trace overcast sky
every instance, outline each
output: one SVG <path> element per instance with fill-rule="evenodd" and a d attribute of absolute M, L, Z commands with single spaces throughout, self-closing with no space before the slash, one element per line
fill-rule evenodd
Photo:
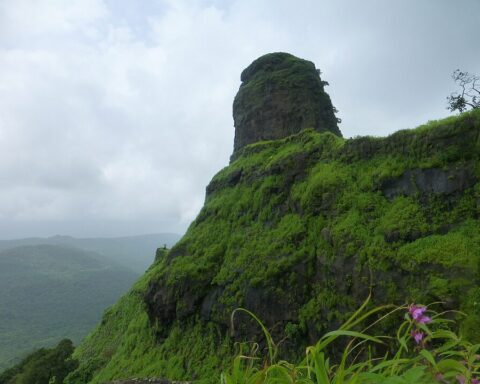
<path fill-rule="evenodd" d="M 383 136 L 403 128 L 411 128 L 430 120 L 447 116 L 446 97 L 455 88 L 450 74 L 458 68 L 480 74 L 480 0 L 339 0 L 222 0 L 209 1 L 59 0 L 0 0 L 0 238 L 55 235 L 94 236 L 115 236 L 159 232 L 183 232 L 202 207 L 206 186 L 215 173 L 228 164 L 233 145 L 234 132 L 231 106 L 240 83 L 240 72 L 257 57 L 268 52 L 285 51 L 314 62 L 330 85 L 327 89 L 342 121 L 340 127 L 344 136 L 371 135 Z"/>

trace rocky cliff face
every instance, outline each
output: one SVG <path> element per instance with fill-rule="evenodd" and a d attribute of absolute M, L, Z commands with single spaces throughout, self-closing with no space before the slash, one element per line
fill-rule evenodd
<path fill-rule="evenodd" d="M 76 352 L 81 367 L 69 378 L 69 383 L 98 383 L 120 378 L 157 376 L 178 380 L 202 379 L 206 382 L 218 382 L 218 374 L 232 355 L 235 341 L 258 339 L 261 332 L 257 325 L 242 316 L 236 316 L 233 329 L 230 315 L 235 308 L 244 307 L 256 313 L 271 330 L 276 340 L 284 339 L 281 352 L 294 359 L 303 353 L 305 345 L 316 341 L 321 334 L 337 327 L 358 307 L 372 289 L 374 304 L 442 301 L 445 309 L 460 309 L 469 315 L 463 320 L 462 329 L 473 340 L 480 340 L 480 289 L 478 284 L 480 276 L 480 110 L 407 131 L 400 131 L 386 138 L 359 138 L 345 140 L 330 129 L 320 132 L 316 129 L 304 130 L 288 137 L 241 147 L 231 164 L 216 175 L 208 186 L 205 205 L 183 238 L 168 252 L 160 250 L 152 267 L 119 303 L 106 312 L 101 324 Z"/>
<path fill-rule="evenodd" d="M 234 157 L 240 149 L 249 144 L 264 140 L 277 140 L 299 132 L 305 128 L 312 128 L 320 132 L 328 131 L 341 136 L 330 98 L 324 90 L 325 82 L 321 80 L 319 73 L 312 62 L 300 59 L 287 53 L 272 53 L 262 56 L 256 60 L 242 72 L 241 79 L 242 83 L 233 103 L 233 115 L 235 128 Z"/>

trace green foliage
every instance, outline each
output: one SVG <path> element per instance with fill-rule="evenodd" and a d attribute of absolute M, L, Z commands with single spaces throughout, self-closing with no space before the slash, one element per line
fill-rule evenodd
<path fill-rule="evenodd" d="M 405 197 L 397 197 L 387 208 L 381 220 L 379 228 L 385 236 L 395 236 L 400 239 L 419 237 L 426 233 L 429 228 L 427 221 L 418 202 L 411 198 Z"/>
<path fill-rule="evenodd" d="M 480 249 L 480 233 L 478 229 L 478 221 L 474 220 L 468 220 L 460 227 L 444 235 L 432 235 L 404 245 L 400 247 L 396 256 L 404 269 L 412 271 L 419 268 L 422 265 L 441 265 L 450 268 L 460 267 L 465 269 L 470 274 L 474 274 L 478 273 Z"/>
<path fill-rule="evenodd" d="M 72 341 L 68 339 L 65 339 L 60 341 L 56 347 L 51 349 L 40 349 L 27 356 L 19 363 L 13 367 L 7 370 L 0 375 L 0 384 L 62 384 L 65 377 L 72 371 L 78 367 L 78 361 L 71 358 L 74 349 Z"/>
<path fill-rule="evenodd" d="M 318 163 L 310 172 L 309 178 L 304 182 L 294 186 L 292 189 L 292 197 L 299 200 L 303 209 L 307 211 L 316 212 L 321 211 L 323 207 L 332 206 L 335 202 L 335 196 L 337 191 L 344 188 L 348 183 L 349 173 L 346 168 L 341 163 L 334 162 L 330 163 Z"/>
<path fill-rule="evenodd" d="M 405 307 L 382 306 L 368 310 L 368 298 L 360 308 L 337 329 L 326 333 L 313 345 L 306 348 L 306 357 L 297 364 L 277 359 L 279 348 L 262 322 L 252 313 L 243 309 L 236 310 L 247 312 L 258 324 L 267 341 L 268 353 L 262 356 L 256 343 L 242 344 L 229 369 L 221 374 L 221 384 L 386 384 L 394 384 L 477 383 L 480 376 L 479 344 L 474 344 L 460 337 L 449 329 L 453 322 L 431 310 L 427 311 L 428 319 L 415 318 L 412 313 L 415 306 Z M 399 326 L 395 336 L 371 336 L 367 330 L 377 323 L 385 321 L 392 317 L 401 318 L 403 312 L 403 322 Z M 329 347 L 346 339 L 343 350 L 337 359 L 329 354 Z M 385 351 L 384 345 L 394 340 L 394 347 Z M 355 330 L 366 321 L 371 321 L 370 325 L 363 329 Z M 413 337 L 420 334 L 418 341 Z"/>

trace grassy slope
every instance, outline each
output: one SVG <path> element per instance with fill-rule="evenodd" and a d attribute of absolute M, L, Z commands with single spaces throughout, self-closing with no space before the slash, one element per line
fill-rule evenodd
<path fill-rule="evenodd" d="M 480 178 L 480 110 L 425 125 L 414 130 L 398 132 L 386 138 L 360 138 L 345 140 L 328 133 L 306 131 L 283 140 L 258 143 L 245 148 L 235 162 L 218 173 L 211 182 L 204 207 L 183 238 L 167 255 L 159 255 L 157 262 L 129 293 L 105 314 L 101 324 L 75 352 L 81 364 L 69 383 L 101 382 L 114 378 L 160 376 L 177 379 L 198 377 L 215 383 L 219 371 L 232 349 L 225 322 L 232 309 L 246 304 L 246 292 L 253 287 L 281 300 L 282 311 L 290 312 L 282 324 L 284 333 L 299 345 L 334 327 L 362 302 L 368 291 L 371 270 L 375 303 L 444 300 L 453 307 L 459 307 L 470 315 L 463 323 L 463 331 L 473 340 L 479 340 L 480 290 L 478 286 L 480 251 L 479 208 L 480 188 L 478 183 L 454 199 L 446 199 L 435 196 L 399 196 L 390 201 L 379 191 L 383 181 L 400 176 L 408 169 L 469 169 Z M 176 308 L 177 318 L 170 324 L 150 325 L 143 298 L 151 281 L 160 281 L 177 296 Z M 182 294 L 189 287 L 206 293 L 212 287 L 223 287 L 210 314 L 211 323 L 200 321 L 198 313 L 182 317 L 181 312 L 187 304 Z"/>
<path fill-rule="evenodd" d="M 10 365 L 19 358 L 37 348 L 52 345 L 61 339 L 67 337 L 79 342 L 99 320 L 103 311 L 131 286 L 137 274 L 103 258 L 100 255 L 75 249 L 49 245 L 18 247 L 0 252 L 0 369 Z"/>

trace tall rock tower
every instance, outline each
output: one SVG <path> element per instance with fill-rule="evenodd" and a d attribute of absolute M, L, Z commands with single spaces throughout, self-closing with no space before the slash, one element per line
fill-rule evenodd
<path fill-rule="evenodd" d="M 305 128 L 313 128 L 320 132 L 329 131 L 341 137 L 334 111 L 329 95 L 324 91 L 325 82 L 321 80 L 318 71 L 313 63 L 296 57 L 290 54 L 281 52 L 267 54 L 257 59 L 244 70 L 241 75 L 242 83 L 233 103 L 233 114 L 235 130 L 234 150 L 233 159 L 238 150 L 249 144 L 259 141 L 280 139 L 296 133 Z"/>

